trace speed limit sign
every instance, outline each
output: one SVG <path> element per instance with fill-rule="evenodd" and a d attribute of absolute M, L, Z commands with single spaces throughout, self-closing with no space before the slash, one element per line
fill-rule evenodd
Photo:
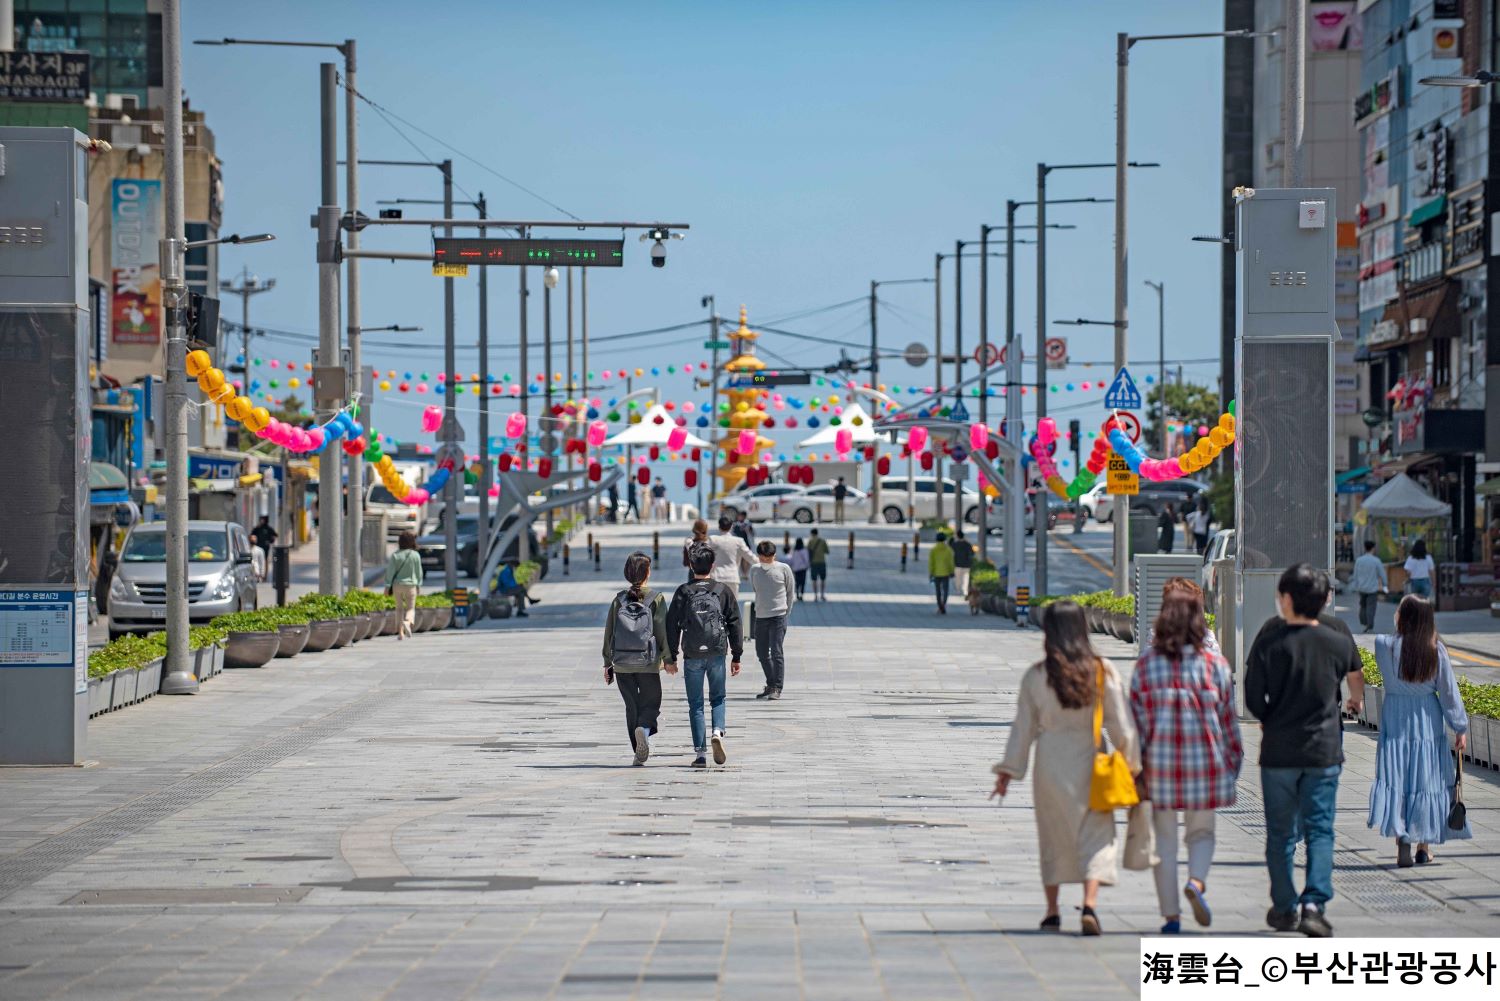
<path fill-rule="evenodd" d="M 1126 433 L 1133 443 L 1139 443 L 1142 433 L 1142 426 L 1140 420 L 1132 411 L 1117 411 L 1114 416 L 1124 432 Z"/>
<path fill-rule="evenodd" d="M 1003 350 L 992 343 L 982 343 L 974 350 L 974 358 L 981 366 L 990 367 L 1005 360 L 1005 354 Z"/>

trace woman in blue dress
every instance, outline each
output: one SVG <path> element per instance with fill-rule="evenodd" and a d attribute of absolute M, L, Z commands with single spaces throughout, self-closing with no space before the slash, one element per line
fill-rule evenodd
<path fill-rule="evenodd" d="M 1432 860 L 1431 844 L 1472 837 L 1467 822 L 1461 831 L 1449 830 L 1447 823 L 1455 781 L 1455 760 L 1449 749 L 1444 725 L 1456 733 L 1453 747 L 1460 755 L 1466 746 L 1467 720 L 1447 650 L 1438 639 L 1432 603 L 1421 597 L 1408 594 L 1397 607 L 1396 634 L 1377 636 L 1374 647 L 1384 686 L 1377 757 L 1376 779 L 1370 793 L 1368 825 L 1397 840 L 1398 866 L 1409 867 L 1415 863 L 1424 864 Z"/>

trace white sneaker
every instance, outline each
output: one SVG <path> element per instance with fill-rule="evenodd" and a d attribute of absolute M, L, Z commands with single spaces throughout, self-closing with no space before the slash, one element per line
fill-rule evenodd
<path fill-rule="evenodd" d="M 724 742 L 724 736 L 722 731 L 714 731 L 711 740 L 713 756 L 716 764 L 723 765 L 727 759 L 727 755 Z"/>
<path fill-rule="evenodd" d="M 635 762 L 643 765 L 649 758 L 651 749 L 650 742 L 650 736 L 644 726 L 638 726 L 635 730 L 634 742 L 635 746 Z"/>

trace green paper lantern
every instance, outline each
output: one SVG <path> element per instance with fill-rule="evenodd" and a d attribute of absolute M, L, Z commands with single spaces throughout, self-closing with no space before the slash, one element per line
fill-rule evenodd
<path fill-rule="evenodd" d="M 618 422 L 621 416 L 618 411 L 612 411 L 607 414 L 607 420 L 611 422 Z"/>

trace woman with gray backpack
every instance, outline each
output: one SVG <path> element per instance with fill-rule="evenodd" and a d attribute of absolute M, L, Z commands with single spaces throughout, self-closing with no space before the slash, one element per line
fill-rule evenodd
<path fill-rule="evenodd" d="M 649 556 L 639 550 L 626 558 L 623 575 L 630 586 L 618 593 L 612 601 L 606 620 L 603 645 L 604 675 L 606 684 L 615 683 L 626 705 L 627 732 L 634 750 L 634 765 L 643 765 L 650 755 L 652 738 L 657 733 L 662 694 L 660 675 L 667 648 L 665 595 L 651 590 L 648 585 L 652 563 Z M 676 674 L 675 663 L 666 663 L 668 674 Z"/>
<path fill-rule="evenodd" d="M 706 732 L 703 708 L 703 688 L 706 677 L 710 693 L 712 730 L 711 739 L 715 764 L 726 763 L 725 737 L 727 681 L 725 669 L 725 653 L 732 654 L 729 673 L 738 677 L 743 646 L 738 601 L 729 587 L 711 578 L 716 552 L 706 541 L 688 546 L 687 557 L 694 579 L 678 587 L 667 612 L 668 671 L 675 669 L 679 647 L 684 657 L 684 673 L 695 752 L 693 767 L 706 767 L 709 736 Z"/>

